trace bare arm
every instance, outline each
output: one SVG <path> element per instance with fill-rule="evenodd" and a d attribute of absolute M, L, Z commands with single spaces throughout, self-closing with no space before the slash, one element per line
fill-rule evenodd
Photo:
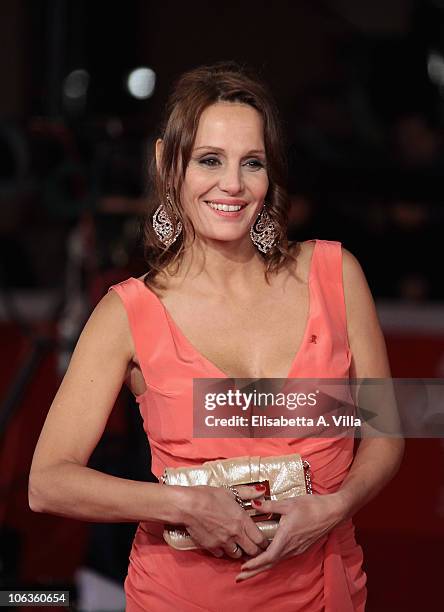
<path fill-rule="evenodd" d="M 87 463 L 103 432 L 108 418 L 125 378 L 134 351 L 125 311 L 119 297 L 111 291 L 99 303 L 82 331 L 68 369 L 49 411 L 35 451 L 30 473 L 29 486 L 29 501 L 31 509 L 91 521 L 176 520 L 179 512 L 174 503 L 174 491 L 164 489 L 153 483 L 138 482 L 110 476 L 87 467 Z"/>
<path fill-rule="evenodd" d="M 352 353 L 351 378 L 387 378 L 391 376 L 384 339 L 377 316 L 375 306 L 362 269 L 355 257 L 347 251 L 343 249 L 343 274 L 349 342 Z M 400 465 L 404 449 L 404 442 L 403 438 L 365 437 L 365 425 L 363 425 L 363 434 L 351 468 L 336 496 L 342 505 L 341 512 L 344 518 L 349 518 L 360 508 L 377 495 L 396 473 Z"/>

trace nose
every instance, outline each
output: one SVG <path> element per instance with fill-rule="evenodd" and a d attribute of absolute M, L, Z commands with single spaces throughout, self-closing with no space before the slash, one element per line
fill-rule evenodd
<path fill-rule="evenodd" d="M 239 193 L 243 190 L 243 182 L 241 169 L 238 164 L 227 164 L 224 169 L 220 177 L 219 182 L 219 186 L 221 190 L 226 192 L 232 195 Z"/>

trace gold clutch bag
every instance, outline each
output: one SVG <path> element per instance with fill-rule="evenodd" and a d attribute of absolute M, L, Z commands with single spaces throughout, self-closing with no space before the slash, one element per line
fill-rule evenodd
<path fill-rule="evenodd" d="M 265 499 L 279 500 L 312 493 L 310 467 L 308 461 L 302 459 L 298 453 L 289 455 L 264 457 L 256 456 L 235 457 L 230 459 L 209 461 L 197 466 L 173 468 L 166 468 L 160 482 L 166 485 L 191 486 L 203 485 L 219 487 L 229 487 L 243 484 L 250 485 L 261 484 L 265 485 Z M 171 546 L 180 550 L 186 550 L 200 548 L 194 541 L 183 526 L 173 525 L 166 525 L 163 534 L 164 540 Z M 247 511 L 260 529 L 269 540 L 273 539 L 279 524 L 279 515 L 259 513 L 247 503 Z"/>

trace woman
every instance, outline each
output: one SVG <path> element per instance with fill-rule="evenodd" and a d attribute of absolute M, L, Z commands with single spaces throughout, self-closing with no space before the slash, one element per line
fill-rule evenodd
<path fill-rule="evenodd" d="M 344 612 L 364 609 L 366 592 L 361 550 L 355 541 L 350 517 L 382 488 L 398 469 L 402 453 L 401 440 L 368 438 L 362 441 L 353 462 L 353 438 L 296 439 L 192 438 L 192 386 L 194 378 L 389 377 L 389 369 L 384 343 L 367 283 L 356 259 L 336 242 L 317 240 L 289 245 L 286 240 L 287 199 L 284 186 L 285 164 L 277 113 L 266 87 L 233 64 L 219 64 L 187 72 L 178 82 L 168 104 L 161 136 L 156 143 L 155 190 L 145 236 L 148 272 L 142 279 L 131 278 L 114 286 L 96 307 L 81 335 L 66 374 L 51 407 L 35 453 L 30 478 L 30 508 L 91 521 L 138 521 L 125 587 L 128 611 L 254 610 L 327 610 Z M 153 473 L 159 478 L 166 466 L 196 465 L 210 459 L 252 455 L 266 456 L 299 453 L 311 463 L 314 494 L 283 501 L 264 501 L 263 491 L 252 486 L 238 487 L 241 498 L 259 501 L 256 507 L 282 515 L 278 532 L 271 545 L 226 488 L 201 486 L 181 487 L 131 481 L 96 472 L 86 466 L 124 380 L 137 398 L 151 447 Z M 161 537 L 164 523 L 183 524 L 202 549 L 180 552 L 168 546 Z"/>

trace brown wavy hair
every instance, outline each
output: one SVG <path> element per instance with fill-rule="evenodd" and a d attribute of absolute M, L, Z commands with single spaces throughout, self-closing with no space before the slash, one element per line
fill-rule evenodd
<path fill-rule="evenodd" d="M 145 260 L 149 267 L 144 282 L 152 286 L 162 286 L 156 276 L 165 269 L 177 271 L 189 236 L 195 239 L 195 230 L 190 220 L 184 215 L 180 200 L 180 192 L 191 155 L 201 114 L 209 106 L 218 102 L 233 102 L 249 105 L 257 110 L 263 118 L 265 147 L 269 185 L 266 198 L 268 212 L 275 224 L 277 231 L 275 246 L 266 254 L 260 253 L 265 263 L 265 275 L 268 281 L 268 274 L 277 271 L 294 257 L 290 251 L 287 239 L 287 225 L 289 201 L 286 188 L 287 178 L 287 166 L 284 141 L 278 111 L 272 96 L 265 84 L 248 69 L 234 62 L 220 62 L 215 64 L 199 67 L 183 74 L 176 83 L 167 102 L 159 136 L 163 142 L 161 161 L 158 169 L 154 155 L 150 163 L 151 191 L 148 200 L 148 210 L 143 226 L 143 243 Z M 174 243 L 167 248 L 160 242 L 152 226 L 152 218 L 160 203 L 164 203 L 173 222 L 175 231 L 179 220 L 184 228 Z M 169 192 L 171 205 L 166 202 L 166 192 Z"/>

